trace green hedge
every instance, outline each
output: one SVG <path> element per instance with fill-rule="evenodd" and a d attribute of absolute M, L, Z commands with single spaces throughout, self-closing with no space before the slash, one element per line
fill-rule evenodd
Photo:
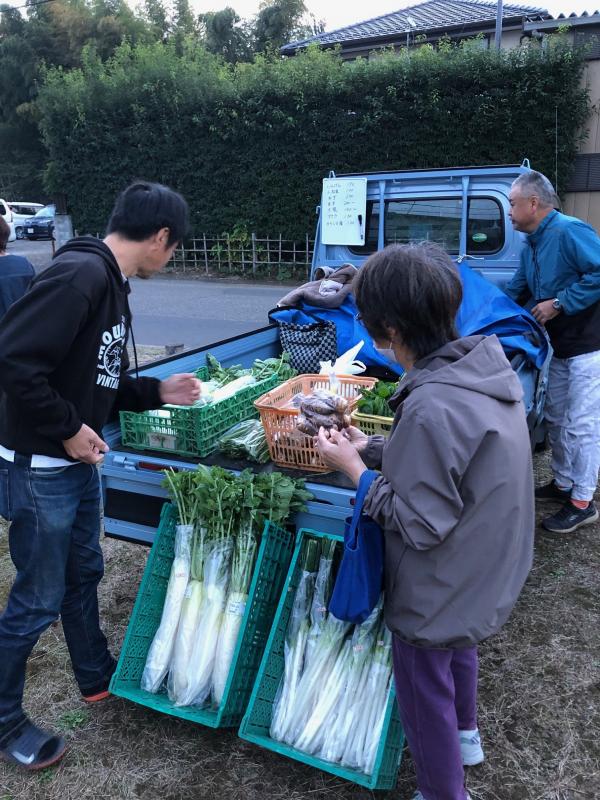
<path fill-rule="evenodd" d="M 161 181 L 181 190 L 191 205 L 194 231 L 221 232 L 242 224 L 254 231 L 300 238 L 313 229 L 322 178 L 332 169 L 339 173 L 389 169 L 516 163 L 529 156 L 532 166 L 555 178 L 555 116 L 558 109 L 558 186 L 564 190 L 576 153 L 578 131 L 588 115 L 589 100 L 581 84 L 584 56 L 559 39 L 543 50 L 535 46 L 509 51 L 482 51 L 477 45 L 424 47 L 409 53 L 388 53 L 372 60 L 343 63 L 336 53 L 314 49 L 291 59 L 263 59 L 231 68 L 190 42 L 182 56 L 170 45 L 122 46 L 113 59 L 104 64 L 88 55 L 81 70 L 48 72 L 39 99 L 43 135 L 51 156 L 46 178 L 49 191 L 65 193 L 79 231 L 102 231 L 116 193 L 136 176 Z"/>

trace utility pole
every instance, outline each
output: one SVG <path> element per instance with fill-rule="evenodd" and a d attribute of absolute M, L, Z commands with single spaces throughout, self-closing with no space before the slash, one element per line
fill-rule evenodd
<path fill-rule="evenodd" d="M 502 32 L 503 3 L 503 0 L 497 0 L 497 11 L 495 33 L 495 48 L 499 50 L 501 48 Z"/>

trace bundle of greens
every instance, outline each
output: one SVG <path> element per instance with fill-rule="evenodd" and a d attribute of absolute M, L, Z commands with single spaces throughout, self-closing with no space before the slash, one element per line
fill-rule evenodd
<path fill-rule="evenodd" d="M 397 390 L 399 384 L 380 381 L 371 389 L 361 388 L 361 397 L 358 402 L 356 410 L 360 413 L 367 415 L 386 417 L 393 417 L 394 413 L 389 405 L 389 401 Z"/>
<path fill-rule="evenodd" d="M 209 381 L 203 381 L 201 397 L 195 405 L 202 406 L 230 398 L 246 387 L 254 385 L 259 381 L 276 375 L 281 382 L 295 376 L 296 372 L 290 367 L 288 354 L 284 354 L 279 358 L 271 358 L 264 360 L 256 359 L 251 369 L 244 368 L 240 365 L 233 365 L 229 367 L 223 367 L 213 355 L 207 353 L 206 362 L 209 374 Z"/>
<path fill-rule="evenodd" d="M 269 459 L 269 449 L 264 428 L 259 420 L 252 419 L 238 423 L 227 431 L 219 441 L 219 450 L 228 457 L 234 459 L 245 459 L 259 463 L 266 463 Z"/>
<path fill-rule="evenodd" d="M 303 752 L 371 774 L 384 724 L 392 678 L 391 653 L 391 636 L 382 619 L 382 598 L 365 623 L 353 626 L 337 619 L 323 607 L 328 604 L 332 586 L 332 566 L 335 556 L 331 541 L 325 540 L 318 568 L 312 549 L 317 542 L 308 538 L 303 556 L 301 577 L 295 595 L 284 644 L 284 671 L 273 708 L 270 736 Z"/>
<path fill-rule="evenodd" d="M 284 352 L 279 358 L 269 358 L 264 360 L 256 359 L 253 364 L 252 371 L 254 377 L 258 380 L 268 377 L 274 374 L 277 375 L 281 382 L 288 380 L 294 377 L 299 373 L 290 365 L 290 357 L 288 353 Z"/>
<path fill-rule="evenodd" d="M 180 472 L 166 470 L 165 485 L 177 509 L 181 529 L 187 532 L 187 548 L 181 556 L 178 538 L 176 542 L 176 553 L 160 626 L 150 650 L 141 687 L 151 692 L 160 691 L 166 675 L 170 700 L 177 705 L 205 705 L 212 698 L 217 707 L 221 703 L 245 610 L 260 539 L 266 520 L 281 526 L 293 514 L 303 509 L 305 502 L 312 496 L 304 489 L 304 483 L 277 472 L 255 476 L 249 469 L 237 476 L 219 467 L 207 468 L 200 465 L 196 470 Z"/>

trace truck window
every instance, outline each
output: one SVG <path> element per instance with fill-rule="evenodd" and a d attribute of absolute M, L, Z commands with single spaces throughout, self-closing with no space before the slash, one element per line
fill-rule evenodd
<path fill-rule="evenodd" d="M 430 241 L 438 243 L 450 254 L 459 254 L 462 202 L 460 198 L 423 198 L 421 199 L 391 200 L 386 203 L 385 234 L 385 245 L 394 243 L 405 244 L 411 242 Z"/>
<path fill-rule="evenodd" d="M 503 210 L 496 200 L 489 198 L 478 197 L 469 199 L 469 204 L 467 228 L 467 254 L 491 254 L 499 252 L 503 248 L 505 236 Z"/>
<path fill-rule="evenodd" d="M 433 241 L 439 244 L 451 255 L 459 255 L 462 206 L 462 198 L 418 198 L 414 199 L 391 199 L 385 201 L 385 244 Z M 474 197 L 468 200 L 467 243 L 467 254 L 484 255 L 499 252 L 504 244 L 505 233 L 502 207 L 494 198 Z M 368 255 L 377 251 L 380 208 L 379 201 L 368 200 L 367 205 L 366 234 L 364 246 L 350 246 L 350 252 L 361 255 Z"/>

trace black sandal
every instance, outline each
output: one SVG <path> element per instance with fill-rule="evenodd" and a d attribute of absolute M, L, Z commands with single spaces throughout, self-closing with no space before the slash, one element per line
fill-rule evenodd
<path fill-rule="evenodd" d="M 15 722 L 14 726 L 0 735 L 0 756 L 6 760 L 28 770 L 38 770 L 46 768 L 58 762 L 66 752 L 66 742 L 60 737 L 46 732 L 34 725 L 27 717 L 23 717 Z"/>

